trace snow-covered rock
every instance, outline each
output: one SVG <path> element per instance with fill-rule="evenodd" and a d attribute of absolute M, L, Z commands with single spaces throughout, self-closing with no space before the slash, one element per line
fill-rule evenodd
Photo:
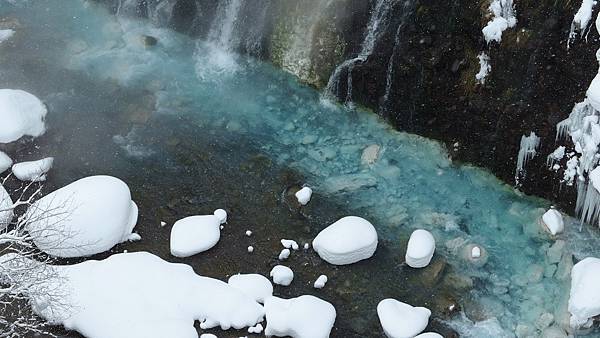
<path fill-rule="evenodd" d="M 337 221 L 321 231 L 313 241 L 312 246 L 319 256 L 330 264 L 339 265 L 351 264 L 371 257 L 374 253 L 377 247 L 378 239 L 377 233 L 373 225 L 365 219 L 354 216 L 347 216 Z"/>
<path fill-rule="evenodd" d="M 137 222 L 138 208 L 132 200 L 129 188 L 123 181 L 111 176 L 92 176 L 81 179 L 53 192 L 33 203 L 29 208 L 25 215 L 27 219 L 27 230 L 32 236 L 34 242 L 39 249 L 51 255 L 61 257 L 72 257 L 87 256 L 106 251 L 119 243 L 129 240 Z"/>
<path fill-rule="evenodd" d="M 49 157 L 40 160 L 34 161 L 30 161 L 17 163 L 12 166 L 12 171 L 16 178 L 23 181 L 33 181 L 31 182 L 45 181 L 47 172 L 51 169 L 54 161 L 54 157 Z"/>
<path fill-rule="evenodd" d="M 261 275 L 257 274 L 239 274 L 231 276 L 228 280 L 228 284 L 244 293 L 254 299 L 260 303 L 264 303 L 264 300 L 272 295 L 273 291 L 273 287 L 269 279 Z"/>
<path fill-rule="evenodd" d="M 0 174 L 4 172 L 12 166 L 13 162 L 11 158 L 5 153 L 1 151 L 0 152 Z"/>
<path fill-rule="evenodd" d="M 264 329 L 262 325 L 260 323 L 256 325 L 256 326 L 248 328 L 248 333 L 255 334 L 261 334 Z"/>
<path fill-rule="evenodd" d="M 276 297 L 271 297 L 265 300 L 265 308 L 267 324 L 265 331 L 265 336 L 276 336 L 281 337 L 288 336 L 296 338 L 328 338 L 335 321 L 336 315 L 336 309 L 329 303 L 316 297 L 308 295 L 304 295 L 299 297 L 290 299 L 284 299 Z"/>
<path fill-rule="evenodd" d="M 298 250 L 299 248 L 299 246 L 297 242 L 293 240 L 281 239 L 281 243 L 284 247 L 285 248 L 289 249 Z"/>
<path fill-rule="evenodd" d="M 11 38 L 15 33 L 16 32 L 12 29 L 0 29 L 0 43 L 1 43 Z"/>
<path fill-rule="evenodd" d="M 46 107 L 38 98 L 31 94 L 22 90 L 4 89 L 0 89 L 0 122 L 0 143 L 9 143 L 15 141 L 24 136 L 38 137 L 46 131 L 44 120 L 47 113 Z"/>
<path fill-rule="evenodd" d="M 198 216 L 192 216 L 176 221 L 172 228 L 170 238 L 170 250 L 172 255 L 178 257 L 187 257 L 209 250 L 217 244 L 220 238 L 220 227 L 221 221 L 216 215 L 200 215 Z"/>
<path fill-rule="evenodd" d="M 423 268 L 429 264 L 433 256 L 435 249 L 435 240 L 433 236 L 429 231 L 421 229 L 416 229 L 411 235 L 409 239 L 406 254 L 405 256 L 406 262 L 410 267 L 417 268 Z"/>
<path fill-rule="evenodd" d="M 319 289 L 323 288 L 327 282 L 328 280 L 328 279 L 326 275 L 320 275 L 314 283 L 314 288 Z"/>
<path fill-rule="evenodd" d="M 592 257 L 588 257 L 574 265 L 571 272 L 571 284 L 570 297 L 568 303 L 568 310 L 571 314 L 570 325 L 574 328 L 578 328 L 586 325 L 591 318 L 600 315 L 600 283 L 600 259 Z"/>
<path fill-rule="evenodd" d="M 410 338 L 414 337 L 423 331 L 427 327 L 431 311 L 423 307 L 414 307 L 408 304 L 392 299 L 384 299 L 377 305 L 377 313 L 383 329 L 387 337 L 392 338 Z"/>
<path fill-rule="evenodd" d="M 202 334 L 201 333 L 200 338 L 219 338 L 216 335 L 212 334 Z"/>
<path fill-rule="evenodd" d="M 304 187 L 295 193 L 295 196 L 300 204 L 304 205 L 308 204 L 311 198 L 312 194 L 312 189 L 308 187 Z"/>
<path fill-rule="evenodd" d="M 281 265 L 277 265 L 271 270 L 270 275 L 273 279 L 273 283 L 284 286 L 289 286 L 294 278 L 294 274 L 292 270 L 288 267 Z"/>
<path fill-rule="evenodd" d="M 216 216 L 219 220 L 221 225 L 227 222 L 227 212 L 223 209 L 218 209 L 214 211 L 214 216 Z"/>
<path fill-rule="evenodd" d="M 13 202 L 10 196 L 3 186 L 0 183 L 0 231 L 6 228 L 6 227 L 11 221 L 14 215 L 12 207 L 13 206 Z"/>
<path fill-rule="evenodd" d="M 487 43 L 493 41 L 500 42 L 504 31 L 515 26 L 517 21 L 514 11 L 512 0 L 493 0 L 490 4 L 489 8 L 492 18 L 482 30 L 482 32 Z"/>
<path fill-rule="evenodd" d="M 247 251 L 249 252 L 247 253 L 252 253 L 254 251 L 254 247 L 252 246 L 248 246 Z"/>
<path fill-rule="evenodd" d="M 427 333 L 423 333 L 416 336 L 413 338 L 444 338 L 443 336 L 437 333 L 429 332 L 425 332 Z"/>
<path fill-rule="evenodd" d="M 73 265 L 55 267 L 60 278 L 46 280 L 34 287 L 51 288 L 54 294 L 64 295 L 59 299 L 38 297 L 44 292 L 32 293 L 38 299 L 33 299 L 31 303 L 35 312 L 53 324 L 62 324 L 67 330 L 74 330 L 87 337 L 125 338 L 132 337 L 157 338 L 171 337 L 184 338 L 197 338 L 198 334 L 193 325 L 195 320 L 204 320 L 200 327 L 207 329 L 219 326 L 225 330 L 231 328 L 240 329 L 252 326 L 261 321 L 264 315 L 264 308 L 248 296 L 224 282 L 211 278 L 196 275 L 190 266 L 166 262 L 158 257 L 146 252 L 117 254 L 101 261 L 92 260 Z"/>
<path fill-rule="evenodd" d="M 278 257 L 279 260 L 285 260 L 289 257 L 291 253 L 289 249 L 282 249 Z"/>
<path fill-rule="evenodd" d="M 553 235 L 559 234 L 559 233 L 563 232 L 564 228 L 564 222 L 561 214 L 558 210 L 554 209 L 550 209 L 542 216 L 542 220 L 548 231 Z"/>

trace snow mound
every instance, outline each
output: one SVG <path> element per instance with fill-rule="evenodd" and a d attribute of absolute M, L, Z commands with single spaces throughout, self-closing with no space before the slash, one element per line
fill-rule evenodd
<path fill-rule="evenodd" d="M 371 257 L 374 253 L 377 247 L 378 241 L 377 233 L 373 225 L 365 219 L 354 216 L 347 216 L 337 221 L 321 231 L 313 241 L 312 246 L 319 256 L 330 264 L 339 265 L 351 264 Z"/>
<path fill-rule="evenodd" d="M 24 136 L 38 137 L 45 132 L 45 128 L 44 119 L 47 113 L 46 107 L 38 98 L 31 94 L 22 90 L 4 89 L 0 89 L 0 121 L 3 121 L 0 125 L 0 143 L 9 143 L 15 141 Z"/>
<path fill-rule="evenodd" d="M 270 275 L 273 279 L 273 283 L 284 286 L 289 286 L 294 278 L 294 274 L 292 270 L 288 267 L 281 265 L 277 265 L 271 270 Z"/>
<path fill-rule="evenodd" d="M 190 216 L 175 222 L 172 228 L 170 238 L 170 250 L 172 255 L 176 257 L 187 257 L 209 250 L 217 244 L 220 238 L 220 229 L 221 219 L 214 215 L 202 215 L 200 216 Z"/>
<path fill-rule="evenodd" d="M 1 151 L 0 152 L 0 174 L 4 172 L 12 166 L 13 162 L 11 158 L 5 153 Z"/>
<path fill-rule="evenodd" d="M 319 289 L 323 288 L 327 282 L 328 280 L 328 279 L 326 275 L 320 275 L 314 283 L 314 288 Z"/>
<path fill-rule="evenodd" d="M 554 235 L 561 233 L 564 229 L 564 222 L 561 213 L 555 209 L 549 209 L 542 217 L 543 222 L 550 233 Z"/>
<path fill-rule="evenodd" d="M 216 216 L 219 220 L 221 225 L 227 222 L 227 212 L 223 209 L 218 209 L 214 211 L 214 216 Z"/>
<path fill-rule="evenodd" d="M 392 299 L 384 299 L 377 305 L 377 313 L 383 329 L 387 337 L 392 338 L 409 338 L 414 337 L 423 331 L 427 327 L 431 311 L 423 307 L 414 307 L 408 304 Z"/>
<path fill-rule="evenodd" d="M 302 188 L 294 194 L 301 205 L 306 205 L 310 201 L 312 194 L 312 189 L 308 187 L 304 187 Z"/>
<path fill-rule="evenodd" d="M 570 297 L 568 303 L 568 310 L 571 314 L 570 325 L 574 328 L 578 328 L 586 325 L 591 318 L 600 315 L 600 290 L 597 285 L 600 285 L 600 259 L 591 257 L 588 257 L 574 265 L 571 272 L 571 284 Z"/>
<path fill-rule="evenodd" d="M 284 299 L 276 297 L 270 297 L 265 302 L 265 308 L 267 324 L 265 331 L 265 336 L 276 336 L 280 337 L 289 336 L 296 338 L 328 338 L 336 317 L 336 311 L 332 304 L 313 296 L 308 295 L 304 295 L 299 297 L 290 299 Z"/>
<path fill-rule="evenodd" d="M 3 186 L 0 183 L 0 231 L 5 229 L 10 223 L 14 215 L 12 208 L 13 202 L 10 196 Z"/>
<path fill-rule="evenodd" d="M 54 161 L 54 157 L 50 157 L 40 160 L 23 162 L 12 165 L 12 171 L 16 178 L 23 181 L 33 181 L 31 182 L 45 181 L 47 172 L 51 169 Z"/>
<path fill-rule="evenodd" d="M 282 260 L 286 260 L 290 256 L 291 252 L 289 249 L 282 249 L 278 257 L 278 259 L 282 261 Z"/>
<path fill-rule="evenodd" d="M 406 262 L 410 267 L 417 268 L 422 268 L 427 266 L 430 262 L 433 256 L 435 249 L 435 240 L 433 236 L 428 230 L 418 229 L 412 233 L 408 242 L 407 251 L 405 256 Z"/>
<path fill-rule="evenodd" d="M 228 280 L 228 284 L 232 287 L 239 290 L 255 300 L 260 303 L 264 303 L 264 300 L 269 297 L 273 295 L 273 287 L 270 281 L 265 277 L 261 275 L 257 274 L 239 274 L 231 276 Z"/>
<path fill-rule="evenodd" d="M 25 215 L 27 219 L 27 229 L 39 249 L 51 255 L 61 257 L 74 257 L 87 256 L 106 251 L 117 244 L 128 240 L 137 221 L 138 211 L 136 204 L 132 201 L 129 187 L 122 181 L 112 176 L 91 176 L 76 181 L 45 196 L 31 205 Z"/>
<path fill-rule="evenodd" d="M 166 262 L 158 257 L 146 252 L 117 254 L 101 261 L 92 260 L 73 265 L 55 267 L 60 276 L 60 280 L 47 281 L 42 287 L 56 287 L 66 295 L 61 301 L 65 306 L 49 303 L 42 299 L 33 299 L 31 303 L 44 306 L 32 306 L 37 314 L 48 320 L 53 324 L 62 324 L 67 330 L 74 330 L 87 337 L 120 338 L 130 338 L 134 337 L 155 338 L 173 337 L 182 338 L 197 338 L 198 335 L 193 325 L 195 320 L 202 321 L 202 328 L 210 328 L 218 326 L 225 330 L 231 328 L 240 329 L 254 325 L 263 319 L 264 309 L 251 298 L 224 282 L 195 274 L 190 266 Z"/>
<path fill-rule="evenodd" d="M 281 239 L 281 243 L 284 248 L 289 249 L 298 250 L 299 248 L 299 246 L 297 242 L 293 240 L 283 239 Z"/>
<path fill-rule="evenodd" d="M 0 43 L 1 43 L 11 38 L 15 33 L 15 31 L 11 29 L 0 29 Z"/>

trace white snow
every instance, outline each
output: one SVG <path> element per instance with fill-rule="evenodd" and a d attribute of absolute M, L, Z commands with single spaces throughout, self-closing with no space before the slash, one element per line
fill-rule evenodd
<path fill-rule="evenodd" d="M 304 247 L 303 245 L 304 250 L 308 250 L 310 247 L 309 243 L 304 243 Z"/>
<path fill-rule="evenodd" d="M 23 181 L 33 181 L 31 182 L 45 181 L 47 172 L 51 169 L 54 161 L 54 157 L 49 157 L 41 160 L 34 161 L 30 161 L 17 163 L 12 166 L 12 171 L 16 178 Z"/>
<path fill-rule="evenodd" d="M 53 324 L 62 324 L 67 330 L 74 330 L 87 337 L 120 338 L 142 337 L 147 338 L 175 337 L 180 338 L 197 338 L 198 335 L 193 325 L 195 320 L 202 321 L 201 328 L 207 329 L 219 326 L 225 330 L 231 328 L 240 329 L 254 325 L 263 320 L 264 310 L 262 306 L 249 297 L 222 281 L 196 275 L 191 267 L 186 265 L 169 263 L 149 253 L 138 253 L 116 254 L 102 261 L 92 260 L 69 266 L 56 266 L 55 268 L 61 278 L 47 280 L 40 284 L 40 288 L 52 288 L 53 292 L 65 295 L 59 299 L 32 299 L 31 303 L 34 311 Z M 41 291 L 33 295 L 44 295 Z"/>
<path fill-rule="evenodd" d="M 216 216 L 219 220 L 221 225 L 227 222 L 227 212 L 223 209 L 218 209 L 214 211 L 214 216 Z"/>
<path fill-rule="evenodd" d="M 0 174 L 4 172 L 12 166 L 13 162 L 11 158 L 5 153 L 1 151 L 0 152 Z"/>
<path fill-rule="evenodd" d="M 265 302 L 265 308 L 267 324 L 265 331 L 265 336 L 276 336 L 281 337 L 288 336 L 296 338 L 328 338 L 335 321 L 336 315 L 336 309 L 329 303 L 316 297 L 308 295 L 304 295 L 299 297 L 290 299 L 284 299 L 276 297 L 270 297 Z"/>
<path fill-rule="evenodd" d="M 200 338 L 219 338 L 216 335 L 212 334 L 202 334 L 201 333 Z"/>
<path fill-rule="evenodd" d="M 248 230 L 245 232 L 246 236 L 250 237 L 252 235 L 252 231 Z"/>
<path fill-rule="evenodd" d="M 281 243 L 284 247 L 285 248 L 289 249 L 298 250 L 299 248 L 299 246 L 297 242 L 293 240 L 281 239 Z"/>
<path fill-rule="evenodd" d="M 305 205 L 308 204 L 311 198 L 312 194 L 312 189 L 308 187 L 304 187 L 295 193 L 295 195 L 298 201 L 301 205 Z"/>
<path fill-rule="evenodd" d="M 5 229 L 10 223 L 14 215 L 12 207 L 13 207 L 13 202 L 10 196 L 3 186 L 0 183 L 0 231 Z"/>
<path fill-rule="evenodd" d="M 374 253 L 377 247 L 378 239 L 377 233 L 373 225 L 365 219 L 354 216 L 347 216 L 337 221 L 320 232 L 312 242 L 312 246 L 319 256 L 330 264 L 341 265 L 351 264 L 371 257 Z"/>
<path fill-rule="evenodd" d="M 568 310 L 571 314 L 570 325 L 574 328 L 578 328 L 587 324 L 589 319 L 600 314 L 600 288 L 597 287 L 600 285 L 600 259 L 591 257 L 588 257 L 574 265 L 571 272 L 571 284 L 570 297 L 568 303 Z"/>
<path fill-rule="evenodd" d="M 0 143 L 9 143 L 15 141 L 24 136 L 38 137 L 45 132 L 45 128 L 44 119 L 47 113 L 46 107 L 38 98 L 31 94 L 22 90 L 4 89 L 0 89 L 0 122 Z"/>
<path fill-rule="evenodd" d="M 507 29 L 515 26 L 517 22 L 514 11 L 512 0 L 493 0 L 489 7 L 492 18 L 482 30 L 484 36 L 487 43 L 493 41 L 500 42 L 502 37 L 502 33 Z"/>
<path fill-rule="evenodd" d="M 574 40 L 578 33 L 584 35 L 588 29 L 589 24 L 592 17 L 592 12 L 593 8 L 596 3 L 596 0 L 582 0 L 582 2 L 572 21 L 571 27 L 567 43 L 567 48 L 569 48 L 571 42 Z"/>
<path fill-rule="evenodd" d="M 170 250 L 172 255 L 178 257 L 187 257 L 209 250 L 217 244 L 220 238 L 220 225 L 221 221 L 216 215 L 199 215 L 197 216 L 192 216 L 176 221 L 172 228 L 170 239 Z"/>
<path fill-rule="evenodd" d="M 254 251 L 254 247 L 252 246 L 248 246 L 247 250 L 250 254 L 251 253 Z"/>
<path fill-rule="evenodd" d="M 288 267 L 281 265 L 277 265 L 271 270 L 270 275 L 273 279 L 273 283 L 284 286 L 289 286 L 294 278 L 294 274 L 292 270 Z"/>
<path fill-rule="evenodd" d="M 410 267 L 417 268 L 423 268 L 429 264 L 433 256 L 435 249 L 435 240 L 433 236 L 429 231 L 422 229 L 416 229 L 411 235 L 408 242 L 406 254 L 405 256 L 406 262 Z"/>
<path fill-rule="evenodd" d="M 230 277 L 228 281 L 229 285 L 239 290 L 255 300 L 260 303 L 264 303 L 264 300 L 272 295 L 273 291 L 273 287 L 269 279 L 259 274 L 238 274 Z"/>
<path fill-rule="evenodd" d="M 262 323 L 261 325 L 260 323 L 256 325 L 256 326 L 248 328 L 248 333 L 258 334 L 262 333 L 263 329 Z"/>
<path fill-rule="evenodd" d="M 554 209 L 550 209 L 542 216 L 542 220 L 549 232 L 553 235 L 559 234 L 559 233 L 563 232 L 564 228 L 564 222 L 561 214 L 558 210 Z"/>
<path fill-rule="evenodd" d="M 279 260 L 287 260 L 285 259 L 289 258 L 290 254 L 291 253 L 289 249 L 282 249 L 278 257 Z"/>
<path fill-rule="evenodd" d="M 485 52 L 481 52 L 478 56 L 479 61 L 480 65 L 480 69 L 479 71 L 475 76 L 476 79 L 478 83 L 483 84 L 485 83 L 485 80 L 487 76 L 490 72 L 491 71 L 490 58 Z"/>
<path fill-rule="evenodd" d="M 11 29 L 0 29 L 0 43 L 1 43 L 11 38 L 15 33 L 15 31 Z"/>
<path fill-rule="evenodd" d="M 474 258 L 480 258 L 481 256 L 481 251 L 480 247 L 476 246 L 473 246 L 471 250 L 471 257 Z"/>
<path fill-rule="evenodd" d="M 536 156 L 538 147 L 540 143 L 540 139 L 534 132 L 530 132 L 530 135 L 528 136 L 523 135 L 520 142 L 520 147 L 518 155 L 515 177 L 516 182 L 518 183 L 520 178 L 524 175 L 524 170 L 525 166 L 529 160 Z"/>
<path fill-rule="evenodd" d="M 410 338 L 414 337 L 423 331 L 427 327 L 431 311 L 423 307 L 414 307 L 408 304 L 392 299 L 384 299 L 377 305 L 377 313 L 383 329 L 387 337 L 392 338 Z"/>
<path fill-rule="evenodd" d="M 443 336 L 437 333 L 429 332 L 425 333 L 423 333 L 416 336 L 413 338 L 444 338 Z"/>
<path fill-rule="evenodd" d="M 92 176 L 81 179 L 53 192 L 33 203 L 26 212 L 27 229 L 39 249 L 51 255 L 61 257 L 72 257 L 87 256 L 106 251 L 119 243 L 129 240 L 133 229 L 136 225 L 138 214 L 138 208 L 132 200 L 129 188 L 123 181 L 111 176 Z"/>
<path fill-rule="evenodd" d="M 314 283 L 314 288 L 319 289 L 323 288 L 327 282 L 328 280 L 328 279 L 326 275 L 320 275 Z"/>

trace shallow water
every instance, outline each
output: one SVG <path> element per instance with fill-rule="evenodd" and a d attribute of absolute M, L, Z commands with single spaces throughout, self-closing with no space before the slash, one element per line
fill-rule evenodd
<path fill-rule="evenodd" d="M 287 237 L 309 241 L 320 229 L 349 212 L 369 219 L 375 224 L 382 240 L 374 259 L 347 267 L 329 267 L 311 253 L 293 254 L 290 262 L 297 274 L 294 288 L 276 290 L 287 297 L 309 292 L 332 302 L 339 311 L 333 336 L 381 336 L 375 312 L 377 301 L 390 296 L 420 306 L 431 306 L 437 322 L 445 322 L 466 337 L 512 337 L 518 324 L 532 327 L 543 312 L 553 313 L 557 321 L 564 316 L 568 280 L 558 278 L 545 253 L 553 241 L 536 233 L 539 217 L 549 205 L 546 201 L 520 195 L 483 170 L 453 164 L 439 143 L 393 130 L 371 112 L 345 108 L 322 99 L 319 93 L 270 65 L 220 50 L 209 42 L 197 41 L 142 22 L 113 17 L 101 7 L 78 0 L 45 0 L 20 2 L 16 5 L 0 0 L 0 18 L 18 18 L 16 37 L 0 45 L 1 86 L 29 90 L 49 104 L 49 132 L 33 146 L 20 145 L 10 150 L 18 160 L 52 155 L 57 157 L 48 188 L 60 186 L 85 175 L 108 173 L 128 181 L 142 213 L 138 229 L 144 240 L 115 249 L 147 250 L 175 262 L 168 254 L 168 227 L 159 228 L 160 219 L 171 223 L 185 215 L 210 212 L 222 206 L 230 211 L 232 218 L 218 247 L 197 257 L 182 260 L 204 274 L 220 278 L 238 271 L 268 273 L 280 249 L 278 239 Z M 415 271 L 402 264 L 407 238 L 414 228 L 427 228 L 436 236 L 438 257 L 431 268 Z M 570 223 L 563 239 L 577 258 L 600 254 L 600 246 L 594 229 L 578 233 L 579 225 Z M 307 209 L 299 211 L 285 203 L 285 188 L 307 182 L 317 193 Z M 490 257 L 485 266 L 477 268 L 461 258 L 461 249 L 471 242 L 485 247 Z M 373 144 L 380 146 L 380 156 L 373 165 L 361 164 L 362 150 Z M 311 281 L 325 271 L 331 280 L 323 291 L 310 290 Z M 443 307 L 456 301 L 470 319 L 462 315 L 448 316 Z M 142 34 L 159 38 L 156 47 L 143 46 Z M 249 243 L 261 249 L 250 257 L 245 250 Z M 256 233 L 251 239 L 242 235 L 248 227 Z M 444 271 L 438 276 L 434 270 L 442 266 Z"/>

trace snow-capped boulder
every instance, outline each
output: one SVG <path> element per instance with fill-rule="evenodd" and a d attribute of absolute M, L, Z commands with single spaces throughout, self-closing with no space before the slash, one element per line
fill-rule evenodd
<path fill-rule="evenodd" d="M 564 222 L 561 214 L 558 210 L 554 209 L 550 209 L 542 216 L 542 220 L 547 230 L 553 235 L 559 234 L 559 233 L 563 232 L 564 228 Z"/>
<path fill-rule="evenodd" d="M 13 162 L 11 158 L 5 153 L 1 151 L 0 152 L 0 174 L 4 172 L 12 166 Z"/>
<path fill-rule="evenodd" d="M 216 216 L 219 220 L 221 225 L 227 222 L 227 212 L 223 209 L 218 209 L 214 211 L 214 216 Z"/>
<path fill-rule="evenodd" d="M 327 282 L 328 281 L 328 277 L 325 275 L 320 275 L 314 283 L 314 288 L 319 289 L 323 288 Z"/>
<path fill-rule="evenodd" d="M 288 267 L 281 265 L 277 265 L 271 270 L 270 275 L 273 279 L 273 283 L 284 286 L 289 286 L 294 278 L 294 274 L 292 270 Z"/>
<path fill-rule="evenodd" d="M 260 303 L 264 303 L 264 300 L 272 295 L 273 291 L 273 287 L 270 281 L 265 277 L 261 275 L 257 274 L 238 274 L 231 276 L 228 280 L 228 284 L 232 287 L 239 290 L 254 299 Z"/>
<path fill-rule="evenodd" d="M 337 221 L 326 228 L 319 233 L 312 243 L 314 249 L 319 255 L 323 259 L 331 264 L 338 265 L 342 265 L 351 264 L 371 257 L 374 253 L 377 247 L 378 239 L 377 233 L 373 225 L 365 219 L 354 216 L 347 216 Z"/>
<path fill-rule="evenodd" d="M 130 239 L 138 218 L 138 208 L 132 200 L 129 188 L 123 181 L 111 176 L 92 176 L 81 179 L 53 192 L 33 203 L 26 212 L 27 223 L 26 227 L 37 247 L 48 254 L 59 257 L 73 257 L 88 256 L 108 250 L 117 244 Z"/>
<path fill-rule="evenodd" d="M 408 304 L 392 299 L 384 299 L 377 305 L 377 313 L 383 329 L 387 337 L 392 338 L 410 338 L 414 337 L 423 331 L 427 327 L 431 311 L 423 307 L 414 307 Z"/>
<path fill-rule="evenodd" d="M 304 187 L 302 188 L 294 194 L 301 205 L 306 205 L 310 201 L 312 194 L 312 189 L 308 187 Z"/>
<path fill-rule="evenodd" d="M 336 315 L 336 311 L 332 304 L 313 296 L 308 295 L 304 295 L 299 297 L 290 299 L 284 299 L 276 297 L 270 297 L 265 300 L 265 308 L 267 324 L 265 331 L 265 336 L 276 336 L 281 337 L 288 336 L 296 338 L 328 338 L 335 321 Z"/>
<path fill-rule="evenodd" d="M 574 265 L 571 271 L 571 284 L 570 297 L 568 303 L 568 310 L 571 314 L 570 325 L 574 328 L 579 328 L 585 326 L 591 318 L 600 315 L 600 283 L 600 259 L 592 257 L 588 257 Z"/>
<path fill-rule="evenodd" d="M 178 257 L 187 257 L 209 250 L 217 244 L 220 238 L 220 229 L 221 219 L 214 215 L 200 215 L 198 216 L 192 216 L 176 221 L 172 228 L 170 238 L 170 250 L 172 255 Z"/>
<path fill-rule="evenodd" d="M 9 143 L 17 140 L 24 136 L 38 137 L 45 132 L 45 125 L 44 120 L 47 113 L 46 107 L 38 98 L 31 94 L 22 90 L 4 89 L 0 89 L 0 122 L 0 143 Z"/>
<path fill-rule="evenodd" d="M 12 208 L 13 202 L 10 196 L 3 186 L 0 183 L 0 231 L 6 228 L 6 227 L 11 221 L 14 215 Z"/>
<path fill-rule="evenodd" d="M 429 332 L 425 332 L 427 333 L 423 333 L 416 336 L 413 338 L 444 338 L 443 336 L 437 333 Z"/>
<path fill-rule="evenodd" d="M 414 268 L 422 268 L 427 266 L 430 262 L 433 256 L 435 249 L 435 240 L 433 236 L 429 231 L 421 229 L 416 229 L 411 235 L 409 239 L 405 258 L 408 265 Z"/>
<path fill-rule="evenodd" d="M 30 161 L 17 163 L 12 166 L 12 171 L 16 178 L 23 181 L 33 181 L 31 182 L 45 181 L 47 172 L 51 169 L 54 161 L 54 157 L 49 157 L 41 160 L 34 161 Z"/>

